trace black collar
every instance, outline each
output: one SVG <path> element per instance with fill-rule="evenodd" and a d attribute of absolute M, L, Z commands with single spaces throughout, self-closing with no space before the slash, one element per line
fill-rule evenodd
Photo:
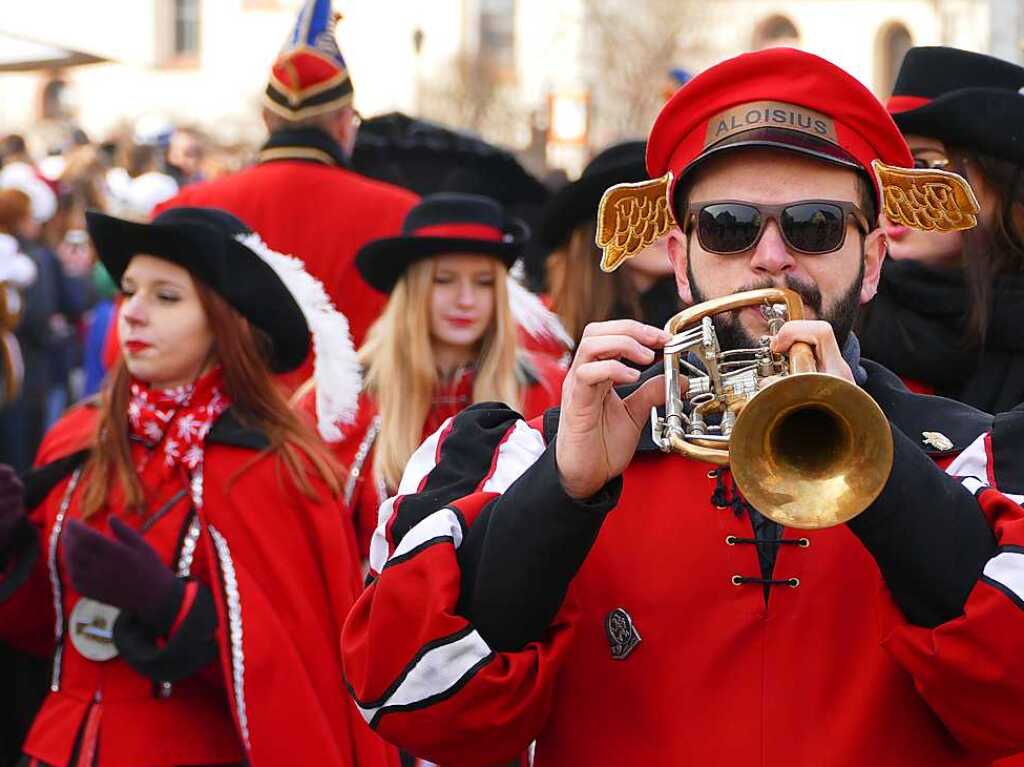
<path fill-rule="evenodd" d="M 216 422 L 208 435 L 207 440 L 211 443 L 260 451 L 269 449 L 270 442 L 266 434 L 258 429 L 244 424 L 233 407 L 227 409 Z"/>
<path fill-rule="evenodd" d="M 258 163 L 287 160 L 292 161 L 302 161 L 346 168 L 350 165 L 340 145 L 326 133 L 316 128 L 286 128 L 273 132 L 258 153 Z"/>

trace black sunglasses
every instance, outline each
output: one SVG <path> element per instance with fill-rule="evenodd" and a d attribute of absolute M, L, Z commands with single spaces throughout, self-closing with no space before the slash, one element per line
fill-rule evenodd
<path fill-rule="evenodd" d="M 685 230 L 687 234 L 695 227 L 700 245 L 706 251 L 721 255 L 739 254 L 750 250 L 757 245 L 769 221 L 775 221 L 787 246 L 798 253 L 817 255 L 833 252 L 841 248 L 845 242 L 847 218 L 851 215 L 865 234 L 870 231 L 867 216 L 858 206 L 850 202 L 829 200 L 806 200 L 777 205 L 766 205 L 734 200 L 692 202 L 687 208 Z"/>

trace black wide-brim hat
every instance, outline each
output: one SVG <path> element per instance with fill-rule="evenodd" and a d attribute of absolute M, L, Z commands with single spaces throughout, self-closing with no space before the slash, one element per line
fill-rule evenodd
<path fill-rule="evenodd" d="M 1009 161 L 1024 163 L 1024 96 L 1020 92 L 1024 85 L 1024 67 L 986 55 L 947 47 L 913 47 L 906 55 L 887 106 L 901 132 L 939 139 L 948 145 L 971 149 Z"/>
<path fill-rule="evenodd" d="M 545 206 L 539 233 L 539 240 L 550 249 L 560 247 L 581 222 L 596 218 L 600 201 L 605 191 L 616 184 L 642 182 L 648 179 L 646 167 L 646 141 L 630 141 L 611 146 L 596 155 L 584 169 L 579 179 L 563 187 L 553 195 Z"/>
<path fill-rule="evenodd" d="M 272 267 L 237 237 L 253 234 L 243 222 L 228 212 L 213 208 L 180 207 L 166 210 L 149 223 L 128 221 L 93 211 L 86 213 L 87 227 L 99 258 L 117 285 L 133 257 L 142 254 L 161 258 L 184 268 L 194 277 L 215 291 L 253 325 L 269 335 L 273 347 L 270 364 L 274 372 L 282 373 L 298 369 L 310 352 L 310 329 L 297 301 Z"/>
<path fill-rule="evenodd" d="M 494 256 L 508 268 L 516 261 L 529 237 L 528 227 L 520 220 L 507 216 L 501 205 L 493 199 L 477 195 L 453 193 L 439 193 L 424 197 L 405 217 L 401 236 L 371 241 L 360 249 L 356 258 L 356 266 L 365 280 L 378 291 L 389 294 L 407 269 L 416 261 L 443 254 L 464 253 Z"/>

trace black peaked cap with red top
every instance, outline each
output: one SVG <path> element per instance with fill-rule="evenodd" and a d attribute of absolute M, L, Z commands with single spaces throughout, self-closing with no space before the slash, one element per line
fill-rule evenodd
<path fill-rule="evenodd" d="M 893 166 L 911 167 L 912 158 L 902 135 L 885 108 L 862 83 L 837 66 L 813 54 L 789 48 L 774 48 L 737 56 L 708 69 L 680 88 L 661 110 L 650 133 L 647 151 L 647 171 L 653 179 L 672 171 L 675 186 L 706 159 L 724 151 L 740 148 L 775 148 L 799 153 L 863 172 L 879 192 L 871 164 L 876 159 Z"/>
<path fill-rule="evenodd" d="M 913 47 L 905 56 L 887 106 L 899 128 L 906 134 L 915 134 L 938 139 L 949 145 L 972 149 L 1010 161 L 1024 164 L 1024 67 L 990 56 L 948 47 Z"/>
<path fill-rule="evenodd" d="M 437 193 L 423 198 L 406 216 L 400 236 L 375 240 L 362 247 L 356 256 L 356 265 L 363 278 L 378 291 L 389 293 L 412 263 L 426 258 L 447 253 L 463 253 L 489 255 L 498 259 L 509 268 L 519 256 L 529 236 L 529 229 L 522 221 L 508 216 L 501 205 L 493 199 L 477 195 L 454 193 Z"/>

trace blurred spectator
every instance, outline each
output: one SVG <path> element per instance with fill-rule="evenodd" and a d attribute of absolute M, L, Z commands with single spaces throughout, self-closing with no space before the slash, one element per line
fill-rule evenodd
<path fill-rule="evenodd" d="M 22 396 L 0 412 L 0 448 L 4 459 L 22 472 L 29 467 L 42 436 L 53 415 L 61 413 L 68 403 L 68 376 L 74 359 L 77 341 L 74 325 L 87 307 L 90 292 L 88 282 L 83 276 L 73 277 L 68 275 L 56 253 L 40 240 L 42 225 L 47 219 L 38 216 L 48 213 L 51 217 L 56 208 L 56 198 L 40 205 L 41 193 L 34 199 L 21 188 L 5 188 L 0 191 L 0 232 L 16 238 L 21 251 L 31 259 L 37 271 L 37 277 L 25 291 L 23 312 L 16 334 L 24 361 L 25 377 Z M 0 173 L 0 186 L 11 180 Z"/>
<path fill-rule="evenodd" d="M 167 169 L 180 188 L 204 180 L 203 165 L 205 157 L 205 139 L 198 131 L 188 128 L 178 127 L 171 136 L 167 152 Z"/>
<path fill-rule="evenodd" d="M 179 190 L 177 182 L 169 175 L 161 171 L 160 150 L 155 145 L 139 144 L 130 144 L 123 150 L 122 165 L 112 168 L 107 174 L 106 179 L 109 196 L 109 212 L 120 217 L 141 221 L 148 220 L 153 209 L 156 205 L 174 196 Z"/>

